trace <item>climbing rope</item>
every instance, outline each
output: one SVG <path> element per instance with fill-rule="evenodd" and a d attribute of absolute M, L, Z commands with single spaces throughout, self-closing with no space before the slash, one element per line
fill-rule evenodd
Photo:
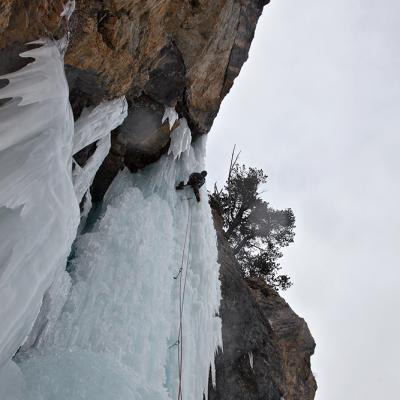
<path fill-rule="evenodd" d="M 178 340 L 170 347 L 178 346 L 178 400 L 183 400 L 183 394 L 182 380 L 183 372 L 183 310 L 189 264 L 190 251 L 191 247 L 191 239 L 192 217 L 191 207 L 189 202 L 188 216 L 186 226 L 185 238 L 184 243 L 181 264 L 177 274 L 173 279 L 179 279 L 179 319 Z"/>

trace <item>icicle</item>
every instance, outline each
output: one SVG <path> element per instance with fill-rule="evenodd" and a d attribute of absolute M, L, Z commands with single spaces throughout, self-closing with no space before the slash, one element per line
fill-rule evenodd
<path fill-rule="evenodd" d="M 94 108 L 87 108 L 82 111 L 82 114 L 75 123 L 74 143 L 73 148 L 73 154 L 75 154 L 82 149 L 92 143 L 106 136 L 123 122 L 127 115 L 128 111 L 127 103 L 125 97 L 122 97 L 111 101 L 104 102 Z"/>
<path fill-rule="evenodd" d="M 250 366 L 253 371 L 253 354 L 254 353 L 250 352 L 248 353 Z"/>
<path fill-rule="evenodd" d="M 121 124 L 127 115 L 127 103 L 125 97 L 111 101 L 104 102 L 93 109 L 84 109 L 81 116 L 75 123 L 74 145 L 73 152 L 74 154 L 85 147 L 97 141 L 95 152 L 87 161 L 83 168 L 76 164 L 74 170 L 73 175 L 74 189 L 79 203 L 92 184 L 96 173 L 110 150 L 111 144 L 111 140 L 110 135 L 111 131 Z"/>
<path fill-rule="evenodd" d="M 74 189 L 77 197 L 78 202 L 80 202 L 85 194 L 89 189 L 92 183 L 97 172 L 108 153 L 111 147 L 111 143 L 110 134 L 99 140 L 96 144 L 96 149 L 94 153 L 88 160 L 83 168 L 79 167 L 79 166 L 74 169 L 73 176 Z"/>
<path fill-rule="evenodd" d="M 183 153 L 190 150 L 190 146 L 192 138 L 190 129 L 185 118 L 181 118 L 179 121 L 179 125 L 171 134 L 171 143 L 167 154 L 172 154 L 175 160 L 181 156 L 182 152 Z"/>
<path fill-rule="evenodd" d="M 20 70 L 0 77 L 11 82 L 0 90 L 0 99 L 14 98 L 0 108 L 1 133 L 0 140 L 0 151 L 11 147 L 35 136 L 47 129 L 62 114 L 64 119 L 72 117 L 68 100 L 69 92 L 68 86 L 65 80 L 64 68 L 58 48 L 53 44 L 43 40 L 32 42 L 32 44 L 41 44 L 42 46 L 19 54 L 23 58 L 32 58 L 36 60 L 28 64 Z M 58 110 L 51 110 L 50 104 L 57 105 Z M 21 129 L 22 121 L 25 125 Z"/>
<path fill-rule="evenodd" d="M 168 118 L 169 122 L 169 126 L 170 130 L 171 130 L 175 122 L 178 118 L 178 114 L 177 113 L 173 107 L 165 107 L 165 111 L 162 119 L 162 123 L 164 123 Z"/>
<path fill-rule="evenodd" d="M 92 199 L 91 194 L 89 189 L 85 194 L 84 196 L 83 203 L 83 210 L 81 216 L 81 220 L 86 220 L 86 218 L 87 218 L 92 206 Z M 81 224 L 82 226 L 82 221 Z"/>

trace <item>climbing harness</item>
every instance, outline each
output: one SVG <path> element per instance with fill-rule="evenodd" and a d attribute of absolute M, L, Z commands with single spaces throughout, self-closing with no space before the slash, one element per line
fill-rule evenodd
<path fill-rule="evenodd" d="M 189 261 L 191 245 L 192 212 L 190 203 L 189 201 L 188 216 L 186 226 L 185 238 L 184 243 L 181 264 L 177 274 L 177 275 L 172 278 L 176 280 L 179 278 L 179 321 L 178 338 L 176 342 L 169 347 L 170 348 L 177 346 L 178 348 L 178 400 L 183 400 L 182 380 L 183 368 L 183 309 L 184 303 L 188 269 L 189 267 Z"/>

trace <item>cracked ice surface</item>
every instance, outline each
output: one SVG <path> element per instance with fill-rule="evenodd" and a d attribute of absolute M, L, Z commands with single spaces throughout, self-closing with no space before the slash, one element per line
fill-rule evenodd
<path fill-rule="evenodd" d="M 42 46 L 21 54 L 22 57 L 31 57 L 36 60 L 16 72 L 0 77 L 8 80 L 9 84 L 0 90 L 0 99 L 12 98 L 0 108 L 0 319 L 0 398 L 6 399 L 7 383 L 16 388 L 21 379 L 14 364 L 9 360 L 26 338 L 38 314 L 43 296 L 58 273 L 65 274 L 64 267 L 79 221 L 79 210 L 72 183 L 71 168 L 73 137 L 73 117 L 68 98 L 69 92 L 64 73 L 63 61 L 56 45 L 43 41 Z"/>
<path fill-rule="evenodd" d="M 43 336 L 29 358 L 20 364 L 27 383 L 26 400 L 111 400 L 159 400 L 176 399 L 178 382 L 177 346 L 169 348 L 177 339 L 179 326 L 179 279 L 173 279 L 180 267 L 188 218 L 191 222 L 189 254 L 189 265 L 183 312 L 183 391 L 185 399 L 201 399 L 207 387 L 209 366 L 213 364 L 215 348 L 221 344 L 221 322 L 215 314 L 219 307 L 220 296 L 219 269 L 217 262 L 216 236 L 205 188 L 200 189 L 203 201 L 197 203 L 189 189 L 177 193 L 174 188 L 177 181 L 186 180 L 191 172 L 204 169 L 205 138 L 200 138 L 190 152 L 185 153 L 176 161 L 172 156 L 165 156 L 139 173 L 132 174 L 125 170 L 120 173 L 106 194 L 101 217 L 91 231 L 78 237 L 72 266 L 74 283 L 68 300 L 54 329 Z"/>

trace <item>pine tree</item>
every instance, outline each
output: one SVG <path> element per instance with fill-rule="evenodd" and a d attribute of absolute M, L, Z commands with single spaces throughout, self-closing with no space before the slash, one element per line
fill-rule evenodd
<path fill-rule="evenodd" d="M 234 147 L 231 160 L 227 182 L 222 190 L 218 190 L 216 184 L 213 192 L 210 196 L 210 202 L 223 218 L 225 235 L 241 267 L 244 277 L 261 277 L 277 290 L 280 289 L 285 290 L 292 285 L 289 276 L 278 274 L 281 269 L 278 261 L 282 254 L 281 249 L 294 241 L 295 216 L 291 209 L 277 210 L 271 207 L 268 202 L 261 198 L 260 185 L 267 183 L 267 175 L 260 169 L 238 165 L 239 152 L 236 156 Z"/>

